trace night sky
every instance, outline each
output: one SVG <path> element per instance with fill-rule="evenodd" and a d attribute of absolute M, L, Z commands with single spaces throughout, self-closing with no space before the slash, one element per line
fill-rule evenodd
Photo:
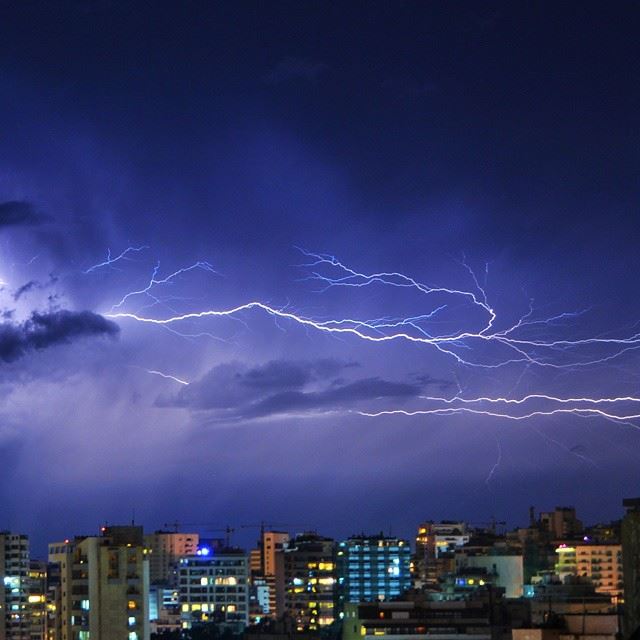
<path fill-rule="evenodd" d="M 614 420 L 592 414 L 554 413 L 517 421 L 462 411 L 444 415 L 361 415 L 446 405 L 423 397 L 520 399 L 532 393 L 564 398 L 640 397 L 640 287 L 640 89 L 638 76 L 640 13 L 637 3 L 347 2 L 0 2 L 0 526 L 30 533 L 36 545 L 133 518 L 152 529 L 171 521 L 236 526 L 264 521 L 336 536 L 383 530 L 410 537 L 421 519 L 526 522 L 528 506 L 575 505 L 586 522 L 619 517 L 622 498 L 639 494 L 640 419 Z M 489 308 L 496 314 L 488 335 L 527 322 L 508 335 L 537 342 L 523 356 L 510 345 L 478 335 L 486 325 Z M 360 329 L 369 337 L 404 332 L 427 340 L 375 340 L 323 330 L 295 319 Z M 231 309 L 253 302 L 269 306 L 160 325 L 135 319 L 165 320 L 186 313 Z M 327 255 L 360 274 L 395 273 L 450 292 L 424 292 L 401 277 L 355 278 L 334 262 Z M 446 352 L 427 341 L 469 331 Z M 478 403 L 474 408 L 526 413 L 521 405 Z M 640 412 L 639 403 L 602 408 L 623 416 Z M 256 532 L 244 528 L 235 541 L 249 545 Z M 627 338 L 629 343 L 590 343 L 591 339 Z M 533 399 L 532 410 L 551 406 Z M 269 309 L 296 315 L 277 318 Z"/>

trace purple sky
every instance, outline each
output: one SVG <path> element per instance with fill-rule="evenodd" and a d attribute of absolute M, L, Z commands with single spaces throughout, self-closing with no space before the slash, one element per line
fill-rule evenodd
<path fill-rule="evenodd" d="M 29 532 L 40 550 L 45 541 L 96 529 L 101 522 L 137 519 L 153 529 L 171 521 L 236 525 L 264 520 L 309 527 L 334 536 L 383 529 L 409 536 L 422 519 L 460 518 L 525 522 L 529 505 L 575 504 L 586 521 L 619 517 L 622 497 L 638 494 L 639 435 L 634 425 L 564 414 L 513 421 L 471 414 L 367 417 L 358 412 L 424 408 L 423 396 L 510 397 L 541 393 L 562 397 L 638 396 L 638 351 L 609 346 L 564 352 L 535 347 L 529 354 L 563 366 L 516 363 L 494 367 L 508 358 L 501 343 L 462 339 L 453 350 L 472 367 L 428 344 L 397 340 L 382 343 L 324 332 L 256 310 L 162 326 L 105 317 L 117 311 L 158 319 L 209 309 L 229 309 L 255 300 L 319 322 L 344 318 L 393 322 L 443 309 L 408 329 L 412 335 L 446 335 L 487 322 L 485 311 L 466 296 L 424 293 L 374 282 L 363 288 L 328 287 L 311 274 L 341 275 L 295 249 L 330 254 L 361 273 L 401 272 L 420 282 L 486 296 L 500 330 L 513 325 L 533 306 L 532 320 L 558 318 L 526 329 L 519 336 L 544 341 L 634 336 L 640 314 L 638 82 L 633 63 L 640 17 L 637 5 L 558 7 L 554 2 L 516 8 L 509 3 L 404 3 L 297 4 L 228 3 L 158 4 L 152 10 L 117 2 L 78 2 L 59 7 L 5 3 L 0 8 L 0 93 L 11 98 L 0 103 L 0 297 L 4 314 L 0 330 L 0 526 Z M 200 261 L 207 262 L 137 295 L 125 296 L 163 278 Z M 109 265 L 90 269 L 130 247 L 142 248 Z M 255 533 L 245 529 L 237 541 L 248 545 Z"/>

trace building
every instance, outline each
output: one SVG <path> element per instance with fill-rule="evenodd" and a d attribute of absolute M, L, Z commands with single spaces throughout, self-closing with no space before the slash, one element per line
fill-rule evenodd
<path fill-rule="evenodd" d="M 353 536 L 339 543 L 337 553 L 337 564 L 340 601 L 356 603 L 363 602 L 381 601 L 397 598 L 411 587 L 411 551 L 408 541 L 393 537 L 386 537 L 381 534 L 377 536 Z"/>
<path fill-rule="evenodd" d="M 626 509 L 626 514 L 623 519 L 621 532 L 622 544 L 624 599 L 625 604 L 624 609 L 623 633 L 625 638 L 629 638 L 640 630 L 640 498 L 624 499 L 623 505 Z"/>
<path fill-rule="evenodd" d="M 453 571 L 455 567 L 454 558 L 454 551 L 470 542 L 471 534 L 465 522 L 444 521 L 439 523 L 425 522 L 419 525 L 416 539 L 415 570 L 415 582 L 418 587 L 437 585 L 442 576 Z"/>
<path fill-rule="evenodd" d="M 614 613 L 605 614 L 593 613 L 575 613 L 555 616 L 540 627 L 513 629 L 512 634 L 513 640 L 616 640 L 619 636 L 618 615 Z"/>
<path fill-rule="evenodd" d="M 270 531 L 264 531 L 262 534 L 261 546 L 262 556 L 262 574 L 265 576 L 272 576 L 276 575 L 276 554 L 283 551 L 290 539 L 290 535 L 286 532 Z"/>
<path fill-rule="evenodd" d="M 612 604 L 611 598 L 604 594 L 595 592 L 594 586 L 586 582 L 581 582 L 579 578 L 570 578 L 564 584 L 560 582 L 557 575 L 551 572 L 536 577 L 525 587 L 524 596 L 530 603 L 531 622 L 535 625 L 544 625 L 554 616 L 592 615 L 608 615 L 616 613 L 616 605 Z"/>
<path fill-rule="evenodd" d="M 515 622 L 515 616 L 507 614 L 499 594 L 486 589 L 474 592 L 469 598 L 449 601 L 431 601 L 423 595 L 413 599 L 400 601 L 360 604 L 346 603 L 343 622 L 343 640 L 379 640 L 380 635 L 389 640 L 488 640 L 511 640 L 511 630 L 508 624 Z"/>
<path fill-rule="evenodd" d="M 59 604 L 56 614 L 56 627 L 60 630 L 56 640 L 137 640 L 148 640 L 150 635 L 148 606 L 149 590 L 149 569 L 148 554 L 144 544 L 142 527 L 133 526 L 102 527 L 101 536 L 82 536 L 49 545 L 49 561 L 56 564 L 60 575 L 60 588 Z"/>
<path fill-rule="evenodd" d="M 149 593 L 149 610 L 150 630 L 151 634 L 161 634 L 165 632 L 174 632 L 179 631 L 181 627 L 180 613 L 179 590 L 160 585 L 151 585 Z"/>
<path fill-rule="evenodd" d="M 30 628 L 30 640 L 45 640 L 47 628 L 47 563 L 43 561 L 30 560 L 29 569 L 27 603 L 28 601 L 28 617 Z"/>
<path fill-rule="evenodd" d="M 575 546 L 576 566 L 577 576 L 588 579 L 595 588 L 596 592 L 608 594 L 615 603 L 623 595 L 622 545 L 618 544 L 583 544 Z"/>
<path fill-rule="evenodd" d="M 524 580 L 523 561 L 522 555 L 510 553 L 500 553 L 491 548 L 487 553 L 465 553 L 463 549 L 456 554 L 456 573 L 460 574 L 469 569 L 478 569 L 484 571 L 489 579 L 483 578 L 489 583 L 504 590 L 506 598 L 517 598 L 522 597 Z"/>
<path fill-rule="evenodd" d="M 178 587 L 181 624 L 182 628 L 189 629 L 203 622 L 217 622 L 223 627 L 240 634 L 249 622 L 249 570 L 248 557 L 243 550 L 232 548 L 223 548 L 219 550 L 200 549 L 200 555 L 189 556 L 181 559 L 179 565 L 179 583 Z"/>
<path fill-rule="evenodd" d="M 0 587 L 0 640 L 31 640 L 31 629 L 30 610 L 28 598 L 29 594 L 29 576 L 30 568 L 28 536 L 2 531 L 0 535 L 0 573 L 3 583 Z"/>
<path fill-rule="evenodd" d="M 178 563 L 181 557 L 195 555 L 199 542 L 199 533 L 185 533 L 161 531 L 157 531 L 152 534 L 145 535 L 144 542 L 150 553 L 149 561 L 150 583 L 156 585 L 175 586 L 177 576 L 176 572 Z"/>
<path fill-rule="evenodd" d="M 295 621 L 295 626 L 298 631 L 314 630 L 332 624 L 337 616 L 337 586 L 336 553 L 334 540 L 311 533 L 305 533 L 292 539 L 282 553 L 284 577 L 284 613 Z"/>
<path fill-rule="evenodd" d="M 576 547 L 570 544 L 562 543 L 556 548 L 557 560 L 554 569 L 561 581 L 563 581 L 568 577 L 577 575 L 577 564 Z"/>
<path fill-rule="evenodd" d="M 577 519 L 575 507 L 563 507 L 557 506 L 553 512 L 541 512 L 539 520 L 541 528 L 552 536 L 555 540 L 570 540 L 575 539 L 581 535 L 583 531 L 583 526 L 581 521 Z"/>

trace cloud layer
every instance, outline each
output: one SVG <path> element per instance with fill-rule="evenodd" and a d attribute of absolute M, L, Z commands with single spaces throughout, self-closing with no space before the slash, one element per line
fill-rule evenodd
<path fill-rule="evenodd" d="M 7 362 L 12 362 L 26 355 L 29 351 L 45 349 L 54 345 L 68 343 L 78 338 L 92 336 L 106 336 L 113 337 L 118 334 L 119 328 L 116 324 L 95 313 L 88 311 L 75 312 L 67 310 L 59 310 L 45 313 L 33 312 L 29 319 L 20 324 L 16 324 L 7 322 L 0 324 L 0 360 Z"/>
<path fill-rule="evenodd" d="M 328 359 L 305 361 L 273 360 L 253 368 L 238 362 L 224 363 L 213 368 L 199 380 L 184 388 L 174 396 L 157 399 L 157 406 L 187 408 L 191 410 L 209 412 L 214 421 L 241 421 L 289 413 L 312 412 L 342 409 L 362 401 L 383 398 L 408 399 L 419 396 L 426 384 L 440 384 L 440 381 L 416 380 L 409 382 L 395 382 L 376 377 L 347 380 L 339 376 L 349 369 L 357 367 L 357 363 Z"/>

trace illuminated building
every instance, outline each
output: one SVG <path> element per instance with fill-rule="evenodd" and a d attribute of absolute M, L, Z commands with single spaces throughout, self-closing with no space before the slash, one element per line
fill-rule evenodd
<path fill-rule="evenodd" d="M 167 632 L 174 632 L 179 630 L 181 626 L 180 621 L 180 614 L 179 591 L 175 588 L 170 588 L 160 585 L 151 585 L 149 592 L 149 608 L 150 630 L 151 634 L 161 634 Z"/>
<path fill-rule="evenodd" d="M 130 526 L 103 527 L 101 536 L 83 537 L 49 544 L 49 561 L 58 565 L 60 576 L 60 598 L 56 616 L 60 632 L 58 640 L 148 640 L 150 635 L 148 609 L 149 575 L 148 553 L 143 543 L 142 527 Z"/>
<path fill-rule="evenodd" d="M 332 624 L 336 617 L 337 591 L 337 578 L 335 544 L 334 540 L 311 533 L 305 533 L 291 540 L 282 554 L 284 566 L 284 613 L 294 620 L 297 631 L 312 630 Z"/>
<path fill-rule="evenodd" d="M 261 530 L 261 535 L 257 549 L 252 550 L 250 556 L 250 564 L 252 580 L 252 595 L 255 612 L 255 617 L 268 616 L 274 618 L 281 616 L 283 612 L 283 586 L 284 578 L 282 574 L 283 566 L 279 558 L 291 537 L 286 532 Z"/>
<path fill-rule="evenodd" d="M 522 598 L 524 577 L 523 564 L 523 556 L 507 551 L 501 552 L 493 547 L 483 553 L 467 552 L 463 550 L 458 551 L 455 557 L 457 574 L 461 574 L 466 571 L 472 570 L 484 571 L 487 577 L 480 577 L 476 582 L 473 577 L 467 579 L 466 584 L 472 585 L 477 582 L 481 587 L 486 582 L 504 590 L 506 598 Z"/>
<path fill-rule="evenodd" d="M 419 525 L 416 541 L 415 565 L 414 569 L 416 586 L 431 586 L 436 585 L 442 576 L 455 570 L 454 555 L 455 550 L 467 544 L 471 536 L 466 523 L 445 521 L 440 523 L 426 522 Z"/>
<path fill-rule="evenodd" d="M 276 554 L 284 549 L 290 539 L 289 534 L 285 532 L 269 531 L 264 531 L 262 534 L 261 546 L 262 558 L 262 572 L 264 576 L 274 576 L 276 573 Z"/>
<path fill-rule="evenodd" d="M 198 554 L 181 559 L 179 565 L 179 595 L 181 624 L 182 628 L 189 629 L 201 622 L 217 622 L 223 627 L 240 634 L 248 624 L 249 602 L 249 578 L 248 557 L 242 550 L 226 548 L 216 550 L 208 548 L 200 548 Z"/>
<path fill-rule="evenodd" d="M 30 640 L 30 615 L 28 598 L 29 592 L 29 545 L 28 536 L 4 531 L 0 533 L 0 576 L 4 582 L 0 591 L 0 640 Z"/>
<path fill-rule="evenodd" d="M 29 564 L 28 591 L 27 602 L 28 600 L 28 615 L 30 627 L 30 636 L 31 640 L 44 640 L 46 636 L 47 624 L 47 563 L 42 561 L 31 560 Z"/>
<path fill-rule="evenodd" d="M 562 582 L 569 576 L 577 576 L 577 565 L 576 550 L 575 546 L 568 545 L 564 543 L 556 547 L 557 560 L 555 567 L 555 572 Z"/>
<path fill-rule="evenodd" d="M 177 565 L 180 557 L 195 555 L 199 542 L 199 533 L 185 533 L 157 531 L 152 534 L 145 535 L 144 539 L 145 545 L 150 551 L 149 563 L 150 577 L 150 584 L 175 586 Z"/>
<path fill-rule="evenodd" d="M 338 544 L 337 559 L 339 589 L 341 601 L 350 602 L 382 601 L 398 597 L 411 586 L 411 576 L 410 572 L 411 552 L 409 542 L 393 537 L 380 536 L 354 536 Z"/>
<path fill-rule="evenodd" d="M 640 630 L 640 498 L 623 500 L 623 505 L 626 509 L 626 514 L 622 522 L 622 550 L 624 577 L 623 581 L 624 585 L 624 637 L 629 638 Z"/>
<path fill-rule="evenodd" d="M 582 544 L 575 547 L 576 561 L 576 570 L 579 577 L 588 578 L 595 588 L 596 592 L 610 595 L 615 602 L 622 595 L 623 585 L 622 548 L 621 544 Z"/>

